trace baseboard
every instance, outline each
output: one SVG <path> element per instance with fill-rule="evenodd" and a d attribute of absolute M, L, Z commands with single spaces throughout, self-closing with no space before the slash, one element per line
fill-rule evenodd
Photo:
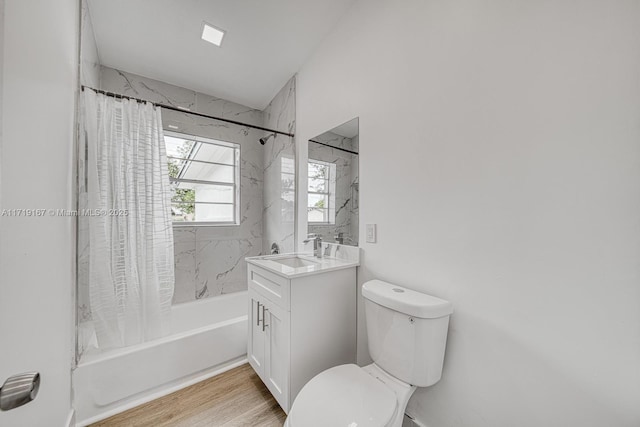
<path fill-rule="evenodd" d="M 85 427 L 89 425 L 103 420 L 112 416 L 149 402 L 200 382 L 223 373 L 234 368 L 243 365 L 249 361 L 245 356 L 240 359 L 232 362 L 221 367 L 206 370 L 197 374 L 190 376 L 185 380 L 171 383 L 171 385 L 167 387 L 134 400 L 130 400 L 115 408 L 88 419 L 82 420 L 75 424 L 75 427 Z"/>

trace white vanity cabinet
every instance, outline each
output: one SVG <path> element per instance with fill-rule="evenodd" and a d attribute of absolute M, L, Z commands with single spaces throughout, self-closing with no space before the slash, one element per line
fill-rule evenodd
<path fill-rule="evenodd" d="M 356 266 L 314 272 L 310 274 L 277 274 L 271 269 L 251 263 L 248 258 L 249 333 L 248 342 L 248 361 L 287 414 L 300 389 L 315 375 L 331 367 L 356 361 Z"/>
<path fill-rule="evenodd" d="M 250 324 L 248 346 L 248 358 L 251 365 L 283 408 L 287 407 L 289 392 L 288 360 L 289 356 L 289 335 L 290 313 L 285 311 L 251 288 L 248 293 L 252 311 L 249 317 Z"/>

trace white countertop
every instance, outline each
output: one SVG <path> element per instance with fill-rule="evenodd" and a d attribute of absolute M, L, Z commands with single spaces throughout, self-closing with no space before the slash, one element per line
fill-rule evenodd
<path fill-rule="evenodd" d="M 274 273 L 289 279 L 323 273 L 348 268 L 353 268 L 359 266 L 359 261 L 329 257 L 317 258 L 310 254 L 302 253 L 292 253 L 288 254 L 284 254 L 264 256 L 250 257 L 246 258 L 246 262 L 266 269 Z M 312 265 L 299 267 L 294 268 L 274 261 L 273 260 L 297 257 L 315 264 Z"/>

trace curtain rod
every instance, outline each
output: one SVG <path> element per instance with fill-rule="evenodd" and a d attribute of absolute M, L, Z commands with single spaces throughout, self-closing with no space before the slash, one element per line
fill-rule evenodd
<path fill-rule="evenodd" d="M 324 143 L 314 140 L 310 139 L 309 142 L 312 142 L 321 145 L 325 146 L 342 151 L 350 153 L 355 155 L 359 155 L 359 153 L 354 151 L 349 150 L 344 148 L 338 147 L 328 144 Z"/>
<path fill-rule="evenodd" d="M 187 109 L 164 104 L 157 103 L 133 97 L 97 89 L 88 86 L 82 85 L 80 90 L 88 89 L 106 96 L 123 99 L 127 99 L 141 103 L 149 103 L 156 107 L 158 107 L 169 110 L 188 114 L 229 123 L 252 128 L 291 137 L 296 136 L 293 134 L 284 132 L 255 125 L 250 124 L 237 121 L 204 114 L 202 113 L 191 111 Z"/>

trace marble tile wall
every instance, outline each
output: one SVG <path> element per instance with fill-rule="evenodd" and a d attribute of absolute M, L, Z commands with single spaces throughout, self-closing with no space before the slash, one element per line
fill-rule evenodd
<path fill-rule="evenodd" d="M 325 242 L 336 242 L 335 237 L 339 232 L 343 232 L 344 243 L 358 246 L 358 175 L 358 155 L 352 154 L 333 148 L 311 142 L 308 143 L 308 156 L 310 160 L 314 159 L 336 164 L 336 173 L 335 224 L 308 224 L 308 232 L 320 235 Z M 315 140 L 350 150 L 357 149 L 351 139 L 327 132 L 313 139 Z"/>
<path fill-rule="evenodd" d="M 80 81 L 82 85 L 98 88 L 100 83 L 100 66 L 97 47 L 91 19 L 89 9 L 87 4 L 87 0 L 81 0 L 81 23 L 80 54 Z"/>
<path fill-rule="evenodd" d="M 352 139 L 351 137 L 351 145 L 352 149 L 351 150 L 356 152 L 359 153 L 359 135 L 355 135 Z"/>
<path fill-rule="evenodd" d="M 353 138 L 348 138 L 334 133 L 330 131 L 328 131 L 312 139 L 313 141 L 317 141 L 323 143 L 328 144 L 334 147 L 343 148 L 351 151 L 358 152 L 358 143 L 359 139 L 357 135 Z"/>
<path fill-rule="evenodd" d="M 259 145 L 258 139 L 269 134 L 265 131 L 169 110 L 162 110 L 164 127 L 175 126 L 174 131 L 237 143 L 241 145 L 241 175 L 240 226 L 174 226 L 174 237 L 176 286 L 173 303 L 181 303 L 228 293 L 245 290 L 247 285 L 245 257 L 268 253 L 268 248 L 274 240 L 286 251 L 293 251 L 294 210 L 295 154 L 292 138 L 279 136 L 270 139 L 266 146 Z M 295 130 L 295 82 L 292 78 L 263 113 L 238 104 L 122 71 L 102 66 L 100 70 L 100 89 L 188 109 L 195 111 L 261 126 L 272 127 L 288 132 Z M 79 297 L 80 320 L 90 320 L 88 292 L 81 289 Z M 263 118 L 269 117 L 268 123 L 263 123 Z"/>
<path fill-rule="evenodd" d="M 183 108 L 200 113 L 260 126 L 264 124 L 263 112 L 223 99 L 141 76 L 101 65 L 100 70 L 100 89 L 150 101 Z"/>
<path fill-rule="evenodd" d="M 175 131 L 240 144 L 240 224 L 236 226 L 174 226 L 174 246 L 176 283 L 173 302 L 180 303 L 245 290 L 247 285 L 245 257 L 262 254 L 264 159 L 263 148 L 257 141 L 268 133 L 253 128 L 164 109 L 162 113 L 165 128 L 169 125 L 176 127 Z M 196 111 L 262 126 L 262 112 L 224 100 L 110 68 L 101 67 L 101 89 L 190 109 Z M 78 298 L 79 322 L 90 320 L 91 316 L 87 288 L 80 286 Z"/>
<path fill-rule="evenodd" d="M 240 169 L 240 226 L 174 226 L 174 249 L 176 260 L 176 284 L 174 296 L 174 303 L 188 302 L 193 300 L 246 290 L 247 284 L 245 256 L 259 256 L 262 252 L 263 218 L 263 148 L 257 141 L 267 133 L 245 126 L 240 126 L 183 113 L 165 110 L 162 115 L 165 126 L 170 123 L 179 128 L 175 131 L 225 141 L 239 143 L 241 152 Z"/>
<path fill-rule="evenodd" d="M 353 240 L 352 244 L 359 245 L 359 201 L 360 197 L 359 192 L 359 155 L 354 157 L 354 162 L 352 162 L 351 174 L 350 179 L 352 187 L 352 197 L 349 211 L 350 217 L 350 234 Z M 352 151 L 359 153 L 359 135 L 355 135 L 351 140 Z"/>
<path fill-rule="evenodd" d="M 263 238 L 263 253 L 270 253 L 274 242 L 279 248 L 280 253 L 294 252 L 295 242 L 294 236 L 295 228 L 295 138 L 278 135 L 266 143 L 264 147 L 264 201 L 263 220 L 265 224 Z M 278 93 L 264 111 L 264 119 L 265 127 L 295 134 L 296 112 L 295 98 L 296 82 L 295 75 Z"/>
<path fill-rule="evenodd" d="M 353 158 L 350 177 L 351 189 L 351 198 L 349 208 L 349 224 L 350 222 L 349 233 L 352 239 L 350 244 L 359 245 L 359 203 L 360 197 L 359 190 L 359 155 Z"/>

